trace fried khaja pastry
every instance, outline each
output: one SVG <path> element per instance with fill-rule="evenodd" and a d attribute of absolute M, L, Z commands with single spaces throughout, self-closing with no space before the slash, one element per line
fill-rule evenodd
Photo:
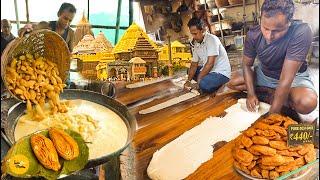
<path fill-rule="evenodd" d="M 302 156 L 300 155 L 296 152 L 291 152 L 288 150 L 278 150 L 277 153 L 278 154 L 285 156 L 300 157 Z"/>
<path fill-rule="evenodd" d="M 303 149 L 303 146 L 302 145 L 298 145 L 298 146 L 291 147 L 290 146 L 288 150 L 292 152 L 297 151 L 299 151 Z"/>
<path fill-rule="evenodd" d="M 236 158 L 240 161 L 243 162 L 247 163 L 252 161 L 253 159 L 253 155 L 249 152 L 243 149 L 235 149 L 235 153 L 234 153 Z"/>
<path fill-rule="evenodd" d="M 253 144 L 252 140 L 248 137 L 244 135 L 243 135 L 241 139 L 242 144 L 246 147 L 248 148 L 249 147 Z"/>
<path fill-rule="evenodd" d="M 286 129 L 279 126 L 274 125 L 270 125 L 272 126 L 269 126 L 269 130 L 272 130 L 278 133 L 283 136 L 287 136 L 287 132 Z"/>
<path fill-rule="evenodd" d="M 314 145 L 312 144 L 304 144 L 302 149 L 297 152 L 301 155 L 304 155 L 308 153 L 309 151 L 314 150 Z"/>
<path fill-rule="evenodd" d="M 254 136 L 252 137 L 252 141 L 254 144 L 263 145 L 267 145 L 269 142 L 270 141 L 266 138 L 262 136 Z"/>
<path fill-rule="evenodd" d="M 279 173 L 276 171 L 270 171 L 269 174 L 269 178 L 271 179 L 275 179 L 279 177 Z"/>
<path fill-rule="evenodd" d="M 275 166 L 269 166 L 261 164 L 259 164 L 259 167 L 263 170 L 271 170 L 275 169 Z"/>
<path fill-rule="evenodd" d="M 245 135 L 249 137 L 252 137 L 256 135 L 255 129 L 254 128 L 250 128 L 244 132 Z"/>
<path fill-rule="evenodd" d="M 255 151 L 264 155 L 268 155 L 271 156 L 276 155 L 276 149 L 266 146 L 258 145 L 252 145 L 251 149 Z"/>
<path fill-rule="evenodd" d="M 256 151 L 256 150 L 252 148 L 252 146 L 246 149 L 252 154 L 256 156 L 260 156 L 262 154 Z"/>
<path fill-rule="evenodd" d="M 290 161 L 294 161 L 294 158 L 293 157 L 289 157 L 283 156 L 277 154 L 273 156 L 262 156 L 261 161 L 262 165 L 271 166 L 278 166 L 282 165 L 286 163 L 289 163 Z"/>
<path fill-rule="evenodd" d="M 283 141 L 270 141 L 269 144 L 272 148 L 274 148 L 278 150 L 284 150 L 288 149 L 287 143 Z"/>
<path fill-rule="evenodd" d="M 261 172 L 262 178 L 269 179 L 269 171 L 267 170 L 262 169 Z"/>
<path fill-rule="evenodd" d="M 252 171 L 251 169 L 250 175 L 257 178 L 262 178 L 262 175 L 256 170 L 258 169 L 253 169 Z"/>
<path fill-rule="evenodd" d="M 291 161 L 293 162 L 289 162 L 288 164 L 282 165 L 276 167 L 275 170 L 280 173 L 280 172 L 284 172 L 291 171 L 296 168 L 296 164 L 295 161 Z"/>
<path fill-rule="evenodd" d="M 268 130 L 270 125 L 267 124 L 262 122 L 256 122 L 256 125 L 255 123 L 254 128 L 262 130 Z"/>
<path fill-rule="evenodd" d="M 253 169 L 255 167 L 256 163 L 256 161 L 252 161 L 248 167 L 247 166 L 248 170 L 249 170 Z"/>
<path fill-rule="evenodd" d="M 296 165 L 298 166 L 302 166 L 306 164 L 305 158 L 304 157 L 300 157 L 294 160 Z"/>
<path fill-rule="evenodd" d="M 309 163 L 313 161 L 316 160 L 316 153 L 315 149 L 310 150 L 308 153 L 307 152 L 304 156 L 305 160 L 308 164 Z"/>

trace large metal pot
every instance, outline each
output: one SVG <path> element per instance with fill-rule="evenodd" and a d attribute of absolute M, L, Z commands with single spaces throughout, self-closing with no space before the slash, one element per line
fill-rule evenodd
<path fill-rule="evenodd" d="M 115 100 L 107 96 L 92 91 L 73 89 L 66 89 L 63 93 L 59 94 L 61 99 L 70 99 L 68 100 L 76 99 L 80 99 L 90 101 L 101 105 L 112 110 L 120 116 L 126 125 L 128 132 L 128 136 L 126 144 L 121 148 L 111 154 L 107 154 L 99 158 L 95 159 L 91 159 L 86 166 L 86 168 L 94 167 L 103 164 L 107 162 L 115 157 L 119 156 L 122 151 L 127 147 L 132 140 L 137 127 L 137 123 L 135 117 L 130 114 L 126 106 Z M 4 134 L 2 134 L 9 145 L 11 145 L 15 142 L 14 133 L 15 127 L 20 116 L 24 114 L 26 109 L 26 104 L 20 102 L 16 104 L 12 101 L 2 101 L 2 106 L 5 107 L 1 109 L 2 115 L 6 115 L 6 107 L 11 107 L 8 112 L 6 117 L 2 117 L 2 127 L 4 131 Z"/>

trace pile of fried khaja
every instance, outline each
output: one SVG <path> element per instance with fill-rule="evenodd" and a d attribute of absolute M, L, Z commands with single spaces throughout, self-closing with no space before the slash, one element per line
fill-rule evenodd
<path fill-rule="evenodd" d="M 271 114 L 264 118 L 259 120 L 235 139 L 235 145 L 232 151 L 234 162 L 234 167 L 255 178 L 274 179 L 298 168 L 316 159 L 316 152 L 313 144 L 307 144 L 290 147 L 287 144 L 288 135 L 287 130 L 289 125 L 298 123 L 290 118 L 277 114 Z"/>

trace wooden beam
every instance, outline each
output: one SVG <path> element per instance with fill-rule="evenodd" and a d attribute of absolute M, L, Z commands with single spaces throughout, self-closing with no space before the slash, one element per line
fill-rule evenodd
<path fill-rule="evenodd" d="M 117 44 L 119 35 L 119 29 L 121 14 L 121 8 L 122 0 L 118 0 L 117 16 L 116 25 L 115 41 L 115 44 Z"/>

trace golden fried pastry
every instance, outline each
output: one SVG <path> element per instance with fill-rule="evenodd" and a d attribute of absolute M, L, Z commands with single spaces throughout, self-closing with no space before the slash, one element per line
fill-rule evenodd
<path fill-rule="evenodd" d="M 246 166 L 248 166 L 252 163 L 251 162 L 247 162 L 239 161 L 240 165 L 248 167 Z"/>
<path fill-rule="evenodd" d="M 253 160 L 258 160 L 260 157 L 261 156 L 254 155 Z M 249 152 L 250 152 L 250 151 L 249 150 Z M 253 153 L 252 152 L 252 154 L 253 154 Z"/>
<path fill-rule="evenodd" d="M 300 167 L 301 166 L 305 165 L 306 163 L 305 158 L 304 157 L 300 157 L 294 160 L 296 165 Z"/>
<path fill-rule="evenodd" d="M 274 131 L 278 133 L 283 136 L 287 136 L 287 132 L 286 129 L 279 126 L 274 125 L 270 125 L 272 126 L 269 126 L 269 129 Z"/>
<path fill-rule="evenodd" d="M 262 120 L 263 122 L 269 124 L 273 124 L 278 123 L 284 121 L 284 117 L 278 114 L 270 114 L 270 115 Z"/>
<path fill-rule="evenodd" d="M 297 145 L 299 146 L 290 147 L 288 150 L 292 152 L 297 151 L 299 151 L 303 149 L 303 146 L 301 145 Z"/>
<path fill-rule="evenodd" d="M 240 165 L 242 171 L 246 173 L 246 174 L 250 174 L 250 171 L 248 170 L 246 166 L 244 166 Z"/>
<path fill-rule="evenodd" d="M 284 150 L 288 149 L 287 143 L 283 141 L 270 141 L 269 144 L 271 147 L 279 150 Z"/>
<path fill-rule="evenodd" d="M 252 140 L 248 137 L 244 135 L 243 135 L 241 139 L 242 144 L 246 147 L 248 148 L 249 147 L 253 144 Z"/>
<path fill-rule="evenodd" d="M 243 136 L 244 135 L 242 135 L 238 136 L 235 140 L 235 147 L 240 148 L 244 148 L 244 146 L 242 144 L 241 140 Z"/>
<path fill-rule="evenodd" d="M 247 163 L 252 161 L 253 159 L 253 155 L 249 152 L 243 149 L 236 149 L 235 152 L 235 156 L 239 161 Z"/>
<path fill-rule="evenodd" d="M 310 150 L 308 153 L 307 152 L 304 156 L 305 160 L 308 164 L 309 163 L 313 161 L 316 160 L 316 153 L 315 149 Z"/>
<path fill-rule="evenodd" d="M 254 151 L 255 151 L 264 155 L 268 155 L 271 156 L 276 155 L 276 149 L 268 147 L 269 146 L 256 145 L 252 145 L 251 149 Z"/>
<path fill-rule="evenodd" d="M 276 171 L 270 171 L 269 174 L 269 178 L 271 179 L 275 179 L 279 177 L 279 173 Z"/>
<path fill-rule="evenodd" d="M 263 170 L 271 170 L 275 169 L 275 166 L 269 166 L 261 164 L 258 166 Z"/>
<path fill-rule="evenodd" d="M 290 118 L 286 118 L 284 125 L 284 129 L 285 127 L 287 129 L 289 125 L 295 124 L 299 124 L 298 123 Z"/>
<path fill-rule="evenodd" d="M 269 142 L 270 141 L 266 138 L 262 136 L 254 136 L 252 137 L 252 141 L 254 144 L 263 145 L 267 145 Z"/>
<path fill-rule="evenodd" d="M 296 152 L 291 152 L 288 150 L 278 150 L 277 153 L 278 154 L 285 156 L 300 157 L 302 156 L 300 155 Z"/>
<path fill-rule="evenodd" d="M 275 136 L 277 133 L 273 130 L 267 129 L 269 130 L 262 130 L 256 129 L 256 133 L 260 136 L 265 136 L 266 138 Z"/>
<path fill-rule="evenodd" d="M 245 135 L 249 137 L 252 137 L 256 135 L 255 129 L 254 128 L 250 128 L 244 132 Z"/>
<path fill-rule="evenodd" d="M 285 157 L 286 156 L 282 156 L 277 154 L 273 156 L 262 156 L 261 161 L 262 165 L 271 166 L 279 166 L 285 164 L 287 161 Z M 292 158 L 291 156 L 292 160 L 295 160 Z"/>
<path fill-rule="evenodd" d="M 293 161 L 289 163 L 288 164 L 279 166 L 275 168 L 276 171 L 280 173 L 280 172 L 284 172 L 291 171 L 294 169 L 295 169 L 296 165 L 295 161 Z"/>
<path fill-rule="evenodd" d="M 277 133 L 276 132 L 274 136 L 266 136 L 267 139 L 272 140 L 282 140 L 281 136 L 279 136 L 281 135 Z"/>
<path fill-rule="evenodd" d="M 256 163 L 256 161 L 252 161 L 248 167 L 247 166 L 248 170 L 249 170 L 253 169 L 255 167 Z"/>
<path fill-rule="evenodd" d="M 309 152 L 309 151 L 314 150 L 314 145 L 312 144 L 304 144 L 302 149 L 297 152 L 301 155 L 304 155 Z"/>
<path fill-rule="evenodd" d="M 254 126 L 254 128 L 262 130 L 268 130 L 270 125 L 267 124 L 262 122 L 256 122 Z"/>
<path fill-rule="evenodd" d="M 258 156 L 262 154 L 256 151 L 254 151 L 256 150 L 252 148 L 252 146 L 246 149 L 252 154 L 256 156 Z"/>
<path fill-rule="evenodd" d="M 234 163 L 234 167 L 241 170 L 241 167 L 239 162 L 235 160 Z"/>
<path fill-rule="evenodd" d="M 262 178 L 269 179 L 269 171 L 267 170 L 262 169 L 261 172 Z"/>
<path fill-rule="evenodd" d="M 257 169 L 253 169 L 252 171 L 251 169 L 250 175 L 257 178 L 262 178 L 262 175 L 258 173 L 260 172 L 257 171 Z"/>

